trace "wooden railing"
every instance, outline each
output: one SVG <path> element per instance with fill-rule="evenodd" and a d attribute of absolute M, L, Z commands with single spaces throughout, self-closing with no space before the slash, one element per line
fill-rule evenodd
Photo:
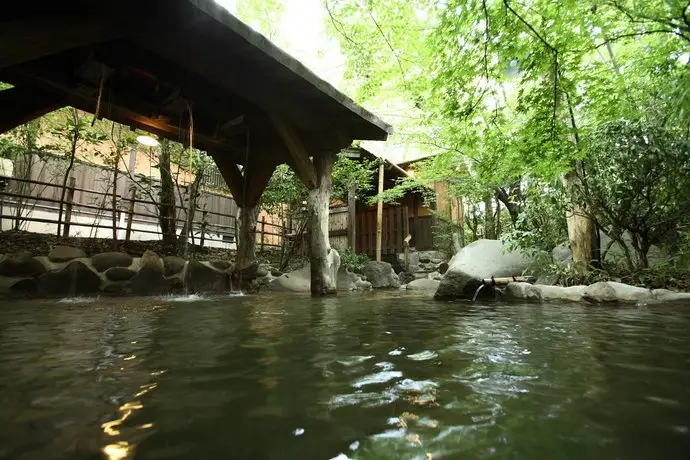
<path fill-rule="evenodd" d="M 28 223 L 51 224 L 61 229 L 61 234 L 68 237 L 74 227 L 85 227 L 93 230 L 106 229 L 125 233 L 124 241 L 131 239 L 133 233 L 143 233 L 163 237 L 159 226 L 158 203 L 151 200 L 142 199 L 132 194 L 133 187 L 127 197 L 116 195 L 117 209 L 112 209 L 113 191 L 99 191 L 76 187 L 74 178 L 70 178 L 65 187 L 65 194 L 62 217 L 59 212 L 60 198 L 63 189 L 62 185 L 43 181 L 1 176 L 0 184 L 0 229 L 8 229 L 7 221 L 11 222 L 10 228 L 23 228 Z M 237 234 L 237 216 L 197 208 L 192 226 L 192 235 L 199 235 L 194 243 L 204 246 L 208 235 L 217 234 L 227 242 L 234 242 Z M 267 221 L 264 217 L 257 226 L 257 243 L 262 251 L 267 247 L 280 247 L 285 234 L 290 232 L 284 226 Z M 177 203 L 175 207 L 175 222 L 178 230 L 186 220 L 186 208 Z M 136 227 L 133 224 L 143 224 L 156 229 Z M 114 211 L 116 225 L 111 224 Z M 84 222 L 84 218 L 90 218 L 92 222 Z M 75 200 L 75 195 L 81 197 L 80 201 Z M 38 188 L 41 192 L 31 193 Z M 204 192 L 197 202 L 204 198 Z M 21 193 L 27 189 L 30 193 Z M 93 204 L 100 201 L 101 205 Z"/>

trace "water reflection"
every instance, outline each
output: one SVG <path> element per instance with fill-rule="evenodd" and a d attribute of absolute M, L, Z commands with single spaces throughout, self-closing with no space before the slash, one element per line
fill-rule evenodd
<path fill-rule="evenodd" d="M 376 296 L 343 296 L 337 299 L 311 299 L 303 297 L 240 297 L 137 300 L 127 304 L 102 299 L 95 303 L 19 303 L 0 310 L 0 458 L 37 459 L 103 456 L 108 459 L 187 458 L 384 458 L 398 459 L 518 457 L 533 458 L 682 458 L 690 445 L 690 372 L 687 365 L 690 361 L 690 312 L 684 310 L 588 309 L 577 306 L 471 306 L 428 302 L 426 298 L 390 293 Z"/>

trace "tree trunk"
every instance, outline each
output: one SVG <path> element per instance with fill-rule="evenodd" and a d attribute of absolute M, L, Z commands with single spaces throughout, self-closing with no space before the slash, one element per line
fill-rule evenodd
<path fill-rule="evenodd" d="M 162 137 L 159 139 L 160 145 L 159 162 L 158 167 L 160 172 L 161 182 L 161 186 L 159 196 L 159 224 L 161 228 L 163 241 L 174 251 L 177 242 L 176 233 L 176 210 L 175 187 L 171 171 L 171 150 L 170 141 Z"/>
<path fill-rule="evenodd" d="M 492 201 L 492 196 L 489 194 L 484 197 L 485 214 L 484 229 L 484 237 L 487 239 L 496 239 L 495 225 Z"/>
<path fill-rule="evenodd" d="M 572 202 L 571 208 L 566 213 L 568 232 L 573 258 L 574 267 L 579 274 L 584 275 L 587 271 L 592 259 L 592 244 L 593 220 L 587 215 L 583 206 Z M 567 193 L 581 183 L 577 166 L 564 176 L 563 183 Z"/>
<path fill-rule="evenodd" d="M 118 197 L 117 191 L 118 189 L 119 157 L 119 154 L 115 160 L 113 175 L 112 209 L 112 250 L 117 251 L 118 246 L 117 239 L 118 241 L 117 232 L 118 221 L 117 217 Z"/>
<path fill-rule="evenodd" d="M 513 227 L 515 227 L 521 211 L 520 206 L 513 197 L 520 193 L 520 187 L 518 182 L 518 185 L 514 187 L 508 192 L 502 188 L 496 188 L 495 193 L 496 198 L 501 201 L 508 211 L 510 216 Z"/>
<path fill-rule="evenodd" d="M 239 208 L 239 232 L 240 232 L 237 252 L 236 267 L 238 271 L 243 269 L 251 265 L 255 262 L 256 232 L 257 220 L 259 212 L 259 205 L 247 206 Z"/>
<path fill-rule="evenodd" d="M 185 256 L 188 256 L 189 248 L 189 236 L 192 231 L 193 233 L 193 224 L 196 208 L 196 201 L 199 194 L 199 191 L 203 181 L 204 171 L 197 171 L 194 180 L 190 186 L 189 195 L 186 211 L 186 218 L 179 236 L 179 245 L 180 249 Z"/>
<path fill-rule="evenodd" d="M 331 152 L 314 157 L 314 163 L 317 175 L 317 186 L 309 191 L 308 202 L 311 216 L 310 229 L 311 292 L 314 297 L 336 293 L 337 285 L 337 274 L 340 263 L 340 257 L 336 250 L 332 249 L 329 242 L 329 205 L 332 182 L 331 174 L 336 155 Z"/>
<path fill-rule="evenodd" d="M 61 195 L 59 205 L 57 236 L 61 236 L 61 230 L 63 213 L 67 182 L 74 164 L 77 146 L 79 138 L 79 116 L 77 110 L 73 108 L 72 111 L 73 121 L 74 125 L 72 135 L 72 143 L 69 163 L 63 178 Z"/>

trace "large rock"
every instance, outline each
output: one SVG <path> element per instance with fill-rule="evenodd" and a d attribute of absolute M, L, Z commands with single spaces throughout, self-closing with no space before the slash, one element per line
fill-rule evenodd
<path fill-rule="evenodd" d="M 82 249 L 69 246 L 58 245 L 53 248 L 48 255 L 48 259 L 52 262 L 58 263 L 70 261 L 74 259 L 82 258 L 86 258 L 87 256 L 85 252 Z"/>
<path fill-rule="evenodd" d="M 399 276 L 393 271 L 391 264 L 384 262 L 379 262 L 371 261 L 363 268 L 362 273 L 371 284 L 373 288 L 400 288 Z"/>
<path fill-rule="evenodd" d="M 36 277 L 46 273 L 46 269 L 44 265 L 27 253 L 20 253 L 16 254 L 8 254 L 0 263 L 0 275 L 8 277 Z"/>
<path fill-rule="evenodd" d="M 115 267 L 108 269 L 105 273 L 106 278 L 111 281 L 118 282 L 128 281 L 132 279 L 138 273 L 134 271 L 127 268 L 119 267 Z"/>
<path fill-rule="evenodd" d="M 429 250 L 427 251 L 419 251 L 418 253 L 420 261 L 427 263 L 434 261 L 439 261 L 435 263 L 440 263 L 449 259 L 447 254 L 443 252 L 434 250 Z"/>
<path fill-rule="evenodd" d="M 164 273 L 165 277 L 170 277 L 177 274 L 181 273 L 184 269 L 185 265 L 187 261 L 181 257 L 173 256 L 167 256 L 163 258 L 164 269 Z"/>
<path fill-rule="evenodd" d="M 690 301 L 690 293 L 680 292 L 671 291 L 666 289 L 656 289 L 652 291 L 652 292 L 657 301 L 662 302 L 685 301 Z"/>
<path fill-rule="evenodd" d="M 572 262 L 572 252 L 570 248 L 569 243 L 561 243 L 555 247 L 552 251 L 552 258 L 555 262 L 564 264 Z"/>
<path fill-rule="evenodd" d="M 419 253 L 416 251 L 409 251 L 408 255 L 409 259 L 409 271 L 416 271 L 418 266 L 420 263 Z M 404 253 L 397 253 L 397 259 L 400 265 L 405 269 L 405 257 Z"/>
<path fill-rule="evenodd" d="M 429 279 L 418 279 L 413 281 L 412 281 L 406 285 L 406 290 L 419 291 L 436 291 L 440 285 L 440 281 Z"/>
<path fill-rule="evenodd" d="M 268 291 L 279 292 L 310 292 L 310 265 L 306 265 L 300 269 L 284 274 L 270 281 L 267 287 Z"/>
<path fill-rule="evenodd" d="M 162 259 L 155 252 L 147 249 L 139 260 L 139 265 L 140 269 L 147 267 L 164 274 L 164 263 Z"/>
<path fill-rule="evenodd" d="M 223 271 L 217 269 L 213 267 L 197 261 L 190 261 L 186 274 L 186 285 L 189 293 L 199 293 L 212 292 L 217 293 L 226 292 L 230 289 L 229 280 L 229 275 Z"/>
<path fill-rule="evenodd" d="M 309 264 L 299 269 L 282 275 L 271 280 L 267 286 L 267 290 L 274 292 L 310 292 L 311 283 L 310 278 L 310 265 Z M 367 290 L 371 289 L 371 283 L 362 280 L 360 276 L 354 273 L 348 271 L 343 267 L 338 271 L 337 284 L 338 291 Z"/>
<path fill-rule="evenodd" d="M 510 251 L 507 245 L 497 240 L 480 239 L 461 249 L 450 261 L 448 270 L 444 275 L 435 297 L 439 299 L 472 299 L 476 290 L 481 284 L 481 280 L 492 277 L 503 277 L 521 275 L 528 266 L 529 260 L 524 253 L 517 251 Z"/>
<path fill-rule="evenodd" d="M 213 266 L 213 267 L 219 270 L 223 271 L 227 271 L 232 268 L 232 264 L 230 262 L 223 260 L 214 260 L 209 263 Z"/>
<path fill-rule="evenodd" d="M 74 296 L 96 294 L 100 291 L 101 278 L 83 263 L 78 261 L 73 261 L 61 270 L 46 273 L 37 279 L 37 291 L 40 296 L 50 297 L 59 296 Z"/>
<path fill-rule="evenodd" d="M 120 252 L 108 252 L 95 255 L 91 258 L 91 262 L 94 268 L 99 272 L 103 272 L 112 267 L 129 267 L 133 261 L 133 257 L 128 254 Z"/>
<path fill-rule="evenodd" d="M 508 284 L 504 292 L 504 299 L 509 300 L 534 301 L 581 301 L 586 287 L 584 286 L 577 286 L 565 287 L 524 283 L 525 282 L 514 282 Z"/>
<path fill-rule="evenodd" d="M 414 273 L 404 271 L 398 274 L 400 283 L 405 285 L 414 280 L 417 279 Z"/>
<path fill-rule="evenodd" d="M 139 260 L 139 271 L 136 275 L 127 285 L 125 290 L 128 294 L 144 296 L 153 295 L 160 295 L 168 293 L 170 288 L 169 284 L 164 275 L 164 265 L 162 260 L 155 252 L 147 250 Z"/>
<path fill-rule="evenodd" d="M 627 302 L 631 303 L 655 301 L 655 297 L 651 290 L 645 288 L 633 286 L 610 281 L 598 282 L 587 287 L 584 292 L 583 298 L 588 301 L 594 303 L 606 303 Z"/>

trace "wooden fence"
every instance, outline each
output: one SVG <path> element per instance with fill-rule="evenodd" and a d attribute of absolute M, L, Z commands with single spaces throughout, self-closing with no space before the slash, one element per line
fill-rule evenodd
<path fill-rule="evenodd" d="M 115 212 L 116 222 L 115 228 L 119 239 L 160 239 L 162 235 L 159 225 L 158 206 L 156 201 L 160 188 L 159 180 L 137 174 L 133 183 L 124 171 L 119 173 L 116 181 L 113 169 L 76 160 L 65 188 L 65 201 L 62 219 L 59 215 L 59 205 L 63 191 L 62 183 L 66 169 L 66 162 L 63 157 L 51 155 L 27 155 L 14 161 L 14 177 L 4 177 L 0 179 L 4 183 L 0 192 L 0 229 L 14 228 L 40 232 L 56 232 L 59 224 L 62 232 L 72 236 L 103 237 L 111 238 L 113 229 L 112 218 Z M 202 190 L 196 202 L 196 209 L 191 234 L 197 244 L 209 243 L 214 246 L 223 247 L 235 244 L 238 208 L 231 196 L 209 190 Z M 272 246 L 281 246 L 283 235 L 288 231 L 271 216 L 261 215 L 257 228 L 257 243 L 261 249 Z M 180 229 L 186 218 L 185 211 L 189 193 L 187 183 L 175 186 L 176 210 L 175 214 L 176 228 Z M 113 195 L 115 199 L 115 208 L 113 211 Z"/>

